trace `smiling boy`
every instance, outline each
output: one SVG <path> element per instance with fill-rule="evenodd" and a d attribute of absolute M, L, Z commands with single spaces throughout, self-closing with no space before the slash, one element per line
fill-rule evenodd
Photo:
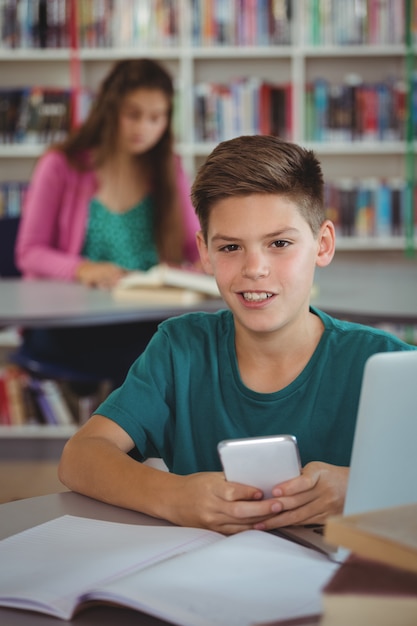
<path fill-rule="evenodd" d="M 123 385 L 115 390 L 65 446 L 59 469 L 60 480 L 71 489 L 113 504 L 139 511 L 182 525 L 204 527 L 230 534 L 251 528 L 270 530 L 291 524 L 322 523 L 328 515 L 342 512 L 363 369 L 368 356 L 377 352 L 414 349 L 394 336 L 369 327 L 339 321 L 309 306 L 315 268 L 327 266 L 333 258 L 335 247 L 334 225 L 325 218 L 322 171 L 313 152 L 274 137 L 244 136 L 219 144 L 199 171 L 192 189 L 192 200 L 202 227 L 196 238 L 204 271 L 214 275 L 227 308 L 216 313 L 192 313 L 163 322 L 144 353 L 135 361 Z M 271 434 L 292 434 L 297 437 L 303 469 L 301 476 L 275 487 L 272 499 L 262 499 L 262 493 L 254 487 L 225 481 L 217 454 L 217 444 L 221 439 Z M 135 446 L 143 459 L 156 456 L 164 459 L 170 473 L 139 463 L 128 455 Z"/>

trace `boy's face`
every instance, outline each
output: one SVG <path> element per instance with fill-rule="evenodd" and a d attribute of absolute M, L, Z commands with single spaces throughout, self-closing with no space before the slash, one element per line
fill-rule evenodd
<path fill-rule="evenodd" d="M 331 262 L 334 252 L 334 227 L 328 220 L 322 225 L 318 237 L 314 238 L 310 227 L 292 202 L 278 195 L 254 194 L 249 196 L 228 198 L 220 201 L 211 209 L 209 222 L 207 246 L 200 232 L 197 241 L 203 266 L 206 272 L 215 276 L 222 296 L 234 315 L 236 323 L 250 331 L 269 333 L 282 328 L 308 313 L 309 300 L 316 266 L 324 266 Z"/>

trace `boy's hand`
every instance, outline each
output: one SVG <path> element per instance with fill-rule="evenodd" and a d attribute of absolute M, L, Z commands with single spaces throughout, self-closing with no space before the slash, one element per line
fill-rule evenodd
<path fill-rule="evenodd" d="M 257 488 L 236 483 L 226 481 L 222 472 L 203 472 L 179 477 L 179 483 L 173 495 L 175 499 L 167 516 L 167 510 L 163 514 L 173 523 L 184 526 L 202 527 L 229 535 L 245 530 L 253 529 L 256 524 L 266 522 L 269 518 L 276 519 L 276 514 L 271 509 L 271 500 L 262 500 L 262 492 Z"/>
<path fill-rule="evenodd" d="M 328 516 L 342 513 L 346 492 L 349 472 L 349 468 L 336 466 L 320 462 L 311 462 L 304 467 L 300 476 L 279 485 L 273 489 L 274 499 L 268 500 L 271 512 L 275 513 L 274 517 L 256 524 L 255 528 L 263 530 L 270 530 L 290 525 L 323 524 Z"/>

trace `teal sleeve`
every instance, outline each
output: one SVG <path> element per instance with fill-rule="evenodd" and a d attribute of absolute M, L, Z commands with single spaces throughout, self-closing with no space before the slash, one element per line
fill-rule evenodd
<path fill-rule="evenodd" d="M 147 348 L 132 365 L 122 386 L 112 392 L 104 402 L 97 408 L 96 413 L 106 416 L 125 430 L 133 440 L 143 458 L 156 457 L 166 458 L 166 434 L 173 427 L 174 413 L 171 400 L 173 387 L 172 374 L 170 366 L 170 346 L 168 338 L 162 330 L 158 330 L 150 342 Z"/>

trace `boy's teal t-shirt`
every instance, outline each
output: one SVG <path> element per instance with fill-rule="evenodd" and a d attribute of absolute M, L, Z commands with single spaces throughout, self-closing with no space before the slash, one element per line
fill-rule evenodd
<path fill-rule="evenodd" d="M 234 344 L 234 324 L 231 312 L 226 309 L 215 313 L 191 313 L 163 322 L 142 355 L 133 364 L 122 387 L 114 391 L 96 411 L 118 423 L 131 437 L 143 457 L 162 457 L 170 470 L 178 474 L 221 470 L 217 449 L 218 442 L 223 439 L 276 434 L 293 434 L 298 440 L 302 465 L 314 460 L 342 466 L 349 466 L 364 364 L 369 356 L 377 352 L 414 349 L 409 345 L 381 330 L 337 320 L 318 310 L 310 309 L 323 320 L 325 330 L 312 358 L 298 377 L 287 387 L 275 393 L 258 393 L 246 387 L 240 378 Z"/>
<path fill-rule="evenodd" d="M 114 263 L 128 270 L 147 270 L 159 262 L 159 257 L 155 241 L 154 226 L 154 215 L 152 197 L 148 196 L 133 208 L 123 213 L 115 213 L 107 209 L 96 197 L 90 201 L 88 224 L 82 251 L 82 255 L 93 261 L 106 261 Z"/>

